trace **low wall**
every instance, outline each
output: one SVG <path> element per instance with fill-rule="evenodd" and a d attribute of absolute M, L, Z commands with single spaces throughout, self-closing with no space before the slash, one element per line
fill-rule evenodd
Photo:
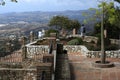
<path fill-rule="evenodd" d="M 97 37 L 91 36 L 85 36 L 84 39 L 84 41 L 88 42 L 95 41 L 93 42 L 97 43 L 98 39 Z M 120 44 L 120 40 L 116 39 L 110 39 L 112 45 L 113 44 L 118 44 L 119 45 Z M 74 37 L 81 37 L 81 35 L 68 35 L 67 38 Z"/>
<path fill-rule="evenodd" d="M 5 63 L 7 62 L 10 63 L 8 62 L 13 63 L 17 63 L 22 62 L 22 57 L 21 56 L 22 52 L 18 51 L 14 52 L 12 54 L 2 57 L 0 57 L 0 61 L 1 63 Z"/>
<path fill-rule="evenodd" d="M 108 58 L 120 58 L 120 50 L 116 51 L 105 51 L 107 59 Z M 90 51 L 85 55 L 90 58 L 96 58 L 94 57 L 100 58 L 101 56 L 101 51 Z"/>
<path fill-rule="evenodd" d="M 67 50 L 68 54 L 72 54 L 76 53 L 80 54 L 78 53 L 85 55 L 87 57 L 91 58 L 98 57 L 98 59 L 101 55 L 101 51 L 89 51 L 85 46 L 81 45 L 65 45 L 63 46 L 64 50 Z M 38 45 L 40 46 L 34 45 L 29 45 L 31 46 L 27 46 L 27 57 L 30 58 L 34 56 L 32 55 L 38 54 L 36 55 L 41 54 L 39 55 L 45 54 L 49 52 L 49 46 L 47 45 Z M 118 51 L 106 51 L 106 56 L 110 58 L 120 58 L 120 50 L 116 50 Z"/>
<path fill-rule="evenodd" d="M 110 40 L 112 44 L 116 44 L 120 45 L 120 40 L 116 39 L 110 39 Z"/>
<path fill-rule="evenodd" d="M 79 53 L 81 53 L 85 55 L 85 53 L 86 55 L 89 50 L 84 46 L 80 45 L 64 45 L 64 50 L 67 50 L 68 54 Z"/>
<path fill-rule="evenodd" d="M 101 55 L 101 51 L 89 51 L 85 46 L 81 45 L 65 45 L 63 46 L 64 50 L 67 50 L 68 52 L 68 54 L 72 54 L 77 53 L 79 54 L 80 53 L 86 56 L 87 57 L 93 58 L 94 57 L 100 57 Z M 32 42 L 34 43 L 31 43 L 27 45 L 26 44 L 27 50 L 27 57 L 30 58 L 34 56 L 32 55 L 38 55 L 39 54 L 40 55 L 48 53 L 47 54 L 49 53 L 49 45 L 31 45 L 37 42 Z M 120 50 L 116 50 L 118 51 L 107 51 L 105 52 L 107 57 L 116 58 L 120 58 Z M 85 39 L 89 41 L 93 41 L 92 40 L 94 41 L 95 40 L 96 42 L 97 38 L 96 37 L 88 36 L 86 36 Z M 116 44 L 114 43 L 117 42 L 118 44 L 119 40 L 111 39 L 112 43 Z M 73 37 L 77 36 L 75 37 L 79 36 L 80 38 L 80 35 L 71 35 L 67 37 L 72 37 L 75 36 Z"/>
<path fill-rule="evenodd" d="M 47 45 L 26 45 L 27 53 L 26 54 L 28 55 L 25 55 L 29 58 L 33 57 L 34 55 L 38 55 L 42 54 L 40 55 L 44 54 L 49 53 L 49 46 Z"/>
<path fill-rule="evenodd" d="M 88 42 L 95 41 L 93 42 L 97 43 L 98 39 L 97 37 L 91 36 L 85 36 L 84 39 L 84 41 Z M 67 38 L 74 37 L 81 37 L 81 35 L 68 35 Z"/>
<path fill-rule="evenodd" d="M 101 54 L 101 51 L 89 51 L 85 46 L 79 45 L 66 45 L 65 44 L 64 49 L 68 51 L 68 54 L 72 54 L 77 53 L 79 54 L 80 53 L 86 56 L 86 57 L 93 58 L 100 58 Z M 120 50 L 115 50 L 117 51 L 105 51 L 107 59 L 108 58 L 120 58 Z"/>

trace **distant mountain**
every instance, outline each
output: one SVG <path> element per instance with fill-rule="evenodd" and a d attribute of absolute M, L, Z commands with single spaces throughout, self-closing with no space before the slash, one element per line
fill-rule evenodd
<path fill-rule="evenodd" d="M 0 14 L 0 24 L 1 24 L 5 23 L 3 24 L 14 22 L 16 22 L 23 21 L 31 23 L 29 22 L 35 22 L 44 23 L 48 22 L 51 18 L 52 17 L 57 15 L 61 15 L 66 16 L 70 18 L 79 20 L 81 23 L 86 17 L 82 15 L 84 12 L 91 14 L 90 15 L 94 14 L 94 12 L 89 10 L 83 10 L 73 11 L 67 10 L 69 11 L 62 11 L 48 12 L 34 11 L 36 12 L 28 12 L 14 13 L 16 12 L 12 13 Z"/>
<path fill-rule="evenodd" d="M 83 12 L 84 13 L 90 14 L 88 15 L 91 16 L 95 14 L 95 11 L 85 10 L 79 10 L 75 11 L 69 10 L 65 10 L 67 11 L 61 11 L 47 12 L 36 11 L 34 12 L 24 12 L 14 13 L 16 12 L 10 13 L 0 14 L 0 24 L 4 24 L 17 23 L 40 23 L 44 24 L 48 23 L 50 19 L 54 16 L 58 15 L 62 16 L 66 16 L 70 18 L 71 19 L 75 19 L 77 20 L 82 24 L 85 19 L 90 18 L 88 17 L 83 16 Z M 86 23 L 87 31 L 93 31 L 93 24 L 94 22 L 93 21 L 89 22 L 87 25 Z"/>

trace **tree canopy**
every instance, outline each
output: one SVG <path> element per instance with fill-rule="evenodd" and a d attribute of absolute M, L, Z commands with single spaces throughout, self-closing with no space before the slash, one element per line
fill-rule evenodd
<path fill-rule="evenodd" d="M 65 30 L 68 26 L 69 28 L 69 19 L 67 17 L 61 16 L 55 16 L 50 20 L 49 25 L 50 26 L 56 26 L 58 29 L 58 26 L 61 30 L 61 28 L 65 28 Z"/>
<path fill-rule="evenodd" d="M 77 31 L 80 27 L 80 24 L 78 20 L 72 20 L 67 17 L 63 16 L 55 16 L 50 20 L 49 25 L 50 26 L 56 26 L 56 30 L 57 29 L 61 31 L 60 34 L 62 35 L 66 35 L 67 33 L 65 32 L 75 28 Z"/>
<path fill-rule="evenodd" d="M 75 29 L 73 28 L 78 29 L 79 29 L 81 25 L 78 20 L 70 20 L 70 29 Z"/>
<path fill-rule="evenodd" d="M 60 29 L 64 28 L 65 29 L 71 29 L 76 28 L 76 29 L 80 28 L 80 24 L 78 20 L 72 20 L 67 17 L 63 16 L 55 16 L 50 20 L 49 25 L 50 26 L 55 26 L 60 28 Z"/>
<path fill-rule="evenodd" d="M 80 28 L 80 24 L 78 20 L 72 20 L 67 17 L 63 16 L 55 16 L 50 20 L 49 25 L 50 26 L 55 26 L 60 28 L 58 29 L 63 29 L 61 28 L 68 29 L 78 28 L 76 29 Z"/>
<path fill-rule="evenodd" d="M 95 17 L 96 15 L 99 19 L 103 13 L 103 15 L 104 17 L 104 24 L 103 24 L 105 29 L 107 30 L 107 37 L 110 38 L 117 38 L 118 40 L 120 33 L 120 9 L 118 5 L 117 8 L 114 4 L 114 2 L 108 2 L 110 1 L 106 2 L 108 1 L 105 1 L 101 2 L 98 6 L 100 9 L 101 10 L 95 9 L 93 9 L 97 11 L 96 12 Z M 97 36 L 98 35 L 99 35 L 101 31 L 100 30 L 101 25 L 101 21 L 100 21 L 96 23 L 94 29 L 94 33 L 93 34 Z M 102 12 L 101 8 L 102 9 L 103 7 L 103 12 Z"/>

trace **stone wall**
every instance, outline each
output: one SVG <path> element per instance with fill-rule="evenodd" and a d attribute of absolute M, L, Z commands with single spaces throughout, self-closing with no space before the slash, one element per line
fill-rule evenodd
<path fill-rule="evenodd" d="M 18 51 L 15 52 L 14 52 L 11 54 L 6 56 L 0 57 L 0 62 L 3 63 L 7 63 L 5 62 L 12 63 L 17 63 L 22 62 L 22 57 L 21 56 L 22 52 Z"/>
<path fill-rule="evenodd" d="M 31 46 L 26 46 L 27 48 L 27 54 L 26 52 L 27 56 L 26 54 L 27 58 L 31 58 L 35 55 L 40 55 L 44 54 L 49 53 L 49 46 L 47 45 L 39 45 L 41 46 L 33 45 L 29 45 Z"/>
<path fill-rule="evenodd" d="M 80 45 L 64 45 L 64 50 L 67 50 L 68 54 L 78 53 L 82 53 L 82 54 L 86 55 L 89 50 L 84 46 Z"/>
<path fill-rule="evenodd" d="M 80 54 L 80 53 L 87 57 L 92 58 L 96 58 L 94 57 L 100 58 L 101 54 L 101 51 L 89 51 L 85 46 L 79 45 L 66 45 L 65 44 L 64 49 L 68 51 L 68 54 L 72 54 L 76 53 Z M 120 50 L 115 50 L 117 51 L 107 51 L 105 52 L 108 59 L 109 58 L 120 58 Z"/>
<path fill-rule="evenodd" d="M 80 53 L 87 57 L 92 57 L 90 58 L 96 57 L 100 57 L 101 53 L 100 55 L 101 51 L 89 51 L 85 46 L 81 45 L 65 45 L 64 44 L 63 49 L 68 51 L 68 54 L 72 54 L 76 53 L 80 54 Z M 31 58 L 33 56 L 31 55 L 38 54 L 42 54 L 40 55 L 45 54 L 49 52 L 49 46 L 45 45 L 37 46 L 35 46 L 31 45 L 33 46 L 28 46 L 27 49 L 27 54 L 30 56 L 27 56 Z M 116 58 L 120 58 L 120 50 L 116 50 L 118 51 L 106 51 L 107 57 L 109 57 L 114 58 L 112 57 Z"/>
<path fill-rule="evenodd" d="M 36 73 L 37 75 L 37 73 L 36 69 L 19 69 L 21 68 L 17 69 L 8 68 L 10 69 L 6 68 L 3 68 L 5 69 L 0 69 L 0 80 L 9 80 L 7 79 L 12 80 L 37 80 Z"/>
<path fill-rule="evenodd" d="M 81 46 L 73 45 L 66 45 L 63 47 L 65 48 L 63 49 L 68 51 L 68 54 L 77 52 L 81 52 Z"/>
<path fill-rule="evenodd" d="M 79 45 L 64 45 L 64 47 L 63 48 L 68 51 L 68 55 L 69 54 L 73 53 L 71 54 L 78 53 L 79 54 L 80 53 L 86 56 L 87 57 L 100 57 L 100 55 L 101 51 L 89 51 L 85 46 Z M 26 44 L 27 50 L 27 56 L 28 58 L 32 58 L 34 54 L 35 55 L 39 55 L 38 54 L 42 56 L 42 54 L 46 54 L 47 53 L 48 55 L 49 51 L 49 45 L 30 45 L 33 44 L 32 42 L 31 44 L 27 45 Z M 106 51 L 107 57 L 111 57 L 118 58 L 120 57 L 119 53 L 120 55 L 120 50 L 118 51 Z M 89 36 L 87 36 L 86 35 L 85 40 L 89 40 L 87 41 L 89 42 L 93 40 L 95 40 L 96 42 L 97 38 Z M 116 40 L 112 40 L 112 43 L 118 42 L 117 43 L 119 42 L 119 40 L 114 41 Z M 78 36 L 76 35 L 75 35 L 76 37 Z"/>
<path fill-rule="evenodd" d="M 98 39 L 97 37 L 89 36 L 85 36 L 84 39 L 84 41 L 89 42 L 94 41 L 96 44 Z M 67 36 L 67 38 L 72 37 L 81 37 L 81 35 L 71 35 Z"/>
<path fill-rule="evenodd" d="M 52 75 L 53 71 L 52 68 L 53 70 L 52 66 L 53 67 L 51 63 L 43 63 L 37 66 L 37 80 L 52 80 Z"/>
<path fill-rule="evenodd" d="M 108 51 L 104 52 L 106 53 L 106 57 L 109 58 L 120 58 L 120 50 L 116 51 Z M 95 57 L 100 58 L 101 54 L 101 51 L 89 51 L 86 55 L 87 57 L 92 58 L 97 58 Z"/>
<path fill-rule="evenodd" d="M 98 39 L 97 37 L 91 36 L 85 36 L 84 39 L 84 41 L 88 42 L 95 41 L 93 42 L 97 43 Z M 110 39 L 111 43 L 114 44 L 118 44 L 119 45 L 120 44 L 120 40 L 116 39 Z M 67 36 L 67 38 L 72 37 L 82 37 L 79 35 L 71 35 Z"/>
<path fill-rule="evenodd" d="M 116 39 L 110 39 L 112 44 L 116 44 L 120 45 L 120 40 Z"/>

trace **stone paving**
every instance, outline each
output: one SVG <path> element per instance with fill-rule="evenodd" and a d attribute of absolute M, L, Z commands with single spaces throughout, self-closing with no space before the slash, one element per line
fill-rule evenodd
<path fill-rule="evenodd" d="M 86 58 L 85 56 L 76 54 L 72 55 L 74 54 L 69 54 L 69 60 L 71 72 L 71 77 L 72 79 L 70 80 L 120 80 L 120 59 L 112 58 L 106 59 L 109 61 L 114 62 L 115 66 L 116 67 L 108 68 L 96 68 L 91 65 L 92 63 L 93 62 L 97 60 L 101 60 L 97 58 Z"/>

